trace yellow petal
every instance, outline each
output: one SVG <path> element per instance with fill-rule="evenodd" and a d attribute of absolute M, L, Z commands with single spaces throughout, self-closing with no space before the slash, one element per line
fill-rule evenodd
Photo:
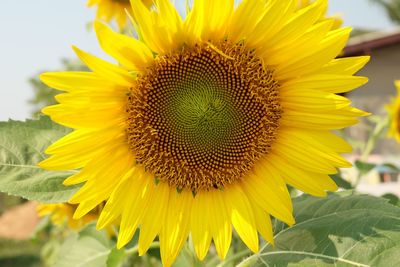
<path fill-rule="evenodd" d="M 290 225 L 294 224 L 294 220 L 292 214 L 292 203 L 286 185 L 280 175 L 273 172 L 273 170 L 268 167 L 268 158 L 263 158 L 257 162 L 252 173 L 242 181 L 243 189 L 251 202 L 257 203 L 262 209 L 282 221 Z"/>
<path fill-rule="evenodd" d="M 126 103 L 127 95 L 127 91 L 119 91 L 115 90 L 117 91 L 101 92 L 76 91 L 72 93 L 64 93 L 56 95 L 55 98 L 58 103 L 72 106 L 78 108 L 86 107 L 90 105 L 91 106 L 101 106 L 105 107 L 108 106 L 111 108 L 116 104 L 124 105 Z"/>
<path fill-rule="evenodd" d="M 274 244 L 273 230 L 270 215 L 267 213 L 260 207 L 255 203 L 252 203 L 253 208 L 253 212 L 256 223 L 257 229 L 265 240 L 272 244 Z"/>
<path fill-rule="evenodd" d="M 113 169 L 115 177 L 124 176 L 127 171 L 134 165 L 135 161 L 133 154 L 129 150 L 127 146 L 123 143 L 119 144 L 114 141 L 111 146 L 110 144 L 103 149 L 99 151 L 98 155 L 89 161 L 80 172 L 64 180 L 64 185 L 70 185 L 77 184 L 90 179 L 101 182 L 102 179 L 106 179 L 109 177 L 102 172 L 107 172 L 107 168 Z M 110 163 L 113 158 L 115 162 Z M 123 157 L 124 161 L 119 160 Z"/>
<path fill-rule="evenodd" d="M 347 75 L 352 75 L 359 71 L 362 68 L 369 62 L 370 58 L 370 56 L 358 56 L 360 57 L 355 57 L 343 58 L 335 59 L 330 62 L 320 69 L 317 73 L 320 74 L 326 74 Z"/>
<path fill-rule="evenodd" d="M 87 199 L 80 202 L 78 206 L 73 215 L 73 220 L 79 220 L 86 215 L 91 211 L 96 208 L 99 204 L 101 204 L 104 199 L 100 197 L 92 197 L 91 199 Z"/>
<path fill-rule="evenodd" d="M 259 56 L 265 58 L 265 62 L 269 65 L 284 65 L 301 55 L 305 54 L 310 53 L 310 48 L 322 41 L 330 30 L 332 26 L 332 21 L 328 20 L 328 21 L 321 22 L 314 25 L 306 32 L 302 36 L 291 42 L 285 44 L 280 47 L 276 48 L 270 48 L 268 49 L 264 48 L 258 49 Z"/>
<path fill-rule="evenodd" d="M 210 226 L 211 232 L 218 255 L 221 260 L 225 258 L 230 246 L 232 238 L 232 227 L 230 215 L 227 210 L 226 204 L 224 200 L 223 191 L 213 189 L 208 192 L 209 196 L 211 200 L 212 204 L 210 208 L 210 217 L 211 215 Z"/>
<path fill-rule="evenodd" d="M 87 5 L 89 7 L 95 5 L 95 4 L 100 3 L 98 2 L 102 0 L 88 0 Z"/>
<path fill-rule="evenodd" d="M 181 16 L 179 14 L 171 1 L 167 0 L 155 0 L 156 7 L 158 12 L 159 19 L 164 23 L 166 28 L 172 33 L 170 34 L 179 34 L 183 27 L 182 22 Z"/>
<path fill-rule="evenodd" d="M 297 147 L 293 146 L 293 144 L 286 144 L 287 138 L 283 138 L 276 141 L 272 153 L 277 156 L 281 158 L 285 158 L 289 160 L 293 165 L 307 169 L 312 172 L 319 173 L 330 174 L 334 174 L 338 172 L 335 167 L 324 159 L 320 158 L 316 155 L 312 154 L 313 151 L 306 150 L 305 151 Z"/>
<path fill-rule="evenodd" d="M 196 194 L 196 195 L 193 201 L 193 205 L 191 215 L 191 230 L 194 247 L 198 258 L 203 261 L 207 253 L 210 246 L 211 240 L 211 236 L 210 227 L 209 223 L 211 219 L 210 214 L 210 208 L 212 204 L 208 196 L 207 192 L 201 191 Z"/>
<path fill-rule="evenodd" d="M 118 236 L 117 249 L 121 248 L 129 242 L 132 238 L 143 215 L 146 210 L 147 204 L 152 193 L 152 185 L 154 181 L 149 173 L 145 173 L 143 169 L 143 172 L 136 177 L 131 178 L 131 183 L 130 187 L 129 194 L 125 196 L 121 196 L 125 199 L 120 205 L 124 205 L 124 210 L 122 211 L 121 220 L 120 231 Z"/>
<path fill-rule="evenodd" d="M 363 85 L 367 83 L 368 79 L 367 77 L 353 76 L 348 75 L 326 74 L 316 74 L 314 75 L 306 76 L 283 83 L 283 90 L 292 90 L 309 89 L 313 89 L 325 92 L 334 93 L 342 93 L 350 91 Z"/>
<path fill-rule="evenodd" d="M 75 219 L 79 219 L 91 210 L 108 198 L 109 198 L 115 187 L 118 183 L 121 177 L 117 177 L 117 179 L 111 182 L 98 183 L 96 186 L 97 190 L 92 189 L 94 185 L 92 181 L 86 182 L 84 186 L 80 188 L 80 189 L 68 202 L 71 204 L 80 204 L 80 209 L 75 214 Z"/>
<path fill-rule="evenodd" d="M 40 75 L 40 80 L 50 87 L 56 89 L 70 92 L 75 91 L 87 91 L 91 92 L 96 91 L 101 91 L 107 88 L 112 88 L 116 87 L 114 83 L 103 78 L 96 73 L 88 72 L 76 72 L 73 71 L 69 72 L 48 72 Z"/>
<path fill-rule="evenodd" d="M 125 196 L 129 195 L 129 190 L 132 189 L 128 186 L 131 181 L 130 180 L 134 174 L 135 169 L 131 169 L 124 177 L 122 177 L 118 184 L 114 189 L 112 193 L 106 203 L 98 219 L 96 229 L 102 229 L 107 226 L 116 221 L 121 215 L 123 211 L 124 205 L 122 205 Z"/>
<path fill-rule="evenodd" d="M 133 168 L 135 163 L 132 156 L 129 155 L 129 151 L 114 146 L 107 150 L 102 151 L 101 156 L 94 159 L 85 166 L 84 170 L 80 172 L 87 175 L 88 182 L 70 199 L 69 203 L 78 203 L 83 199 L 88 199 L 97 195 L 100 195 L 103 199 L 107 199 L 120 180 Z M 126 160 L 121 161 L 120 158 L 125 158 Z"/>
<path fill-rule="evenodd" d="M 83 107 L 74 107 L 70 105 L 62 104 L 45 107 L 41 112 L 50 116 L 52 120 L 58 123 L 68 127 L 76 129 L 83 128 L 96 128 L 98 129 L 110 127 L 112 125 L 117 125 L 124 121 L 126 117 L 125 107 L 119 103 L 115 103 L 110 107 L 112 105 L 100 106 L 100 105 L 91 107 L 90 109 Z"/>
<path fill-rule="evenodd" d="M 185 33 L 187 33 L 189 41 L 192 44 L 201 39 L 205 41 L 212 40 L 220 40 L 225 37 L 226 32 L 229 20 L 233 12 L 234 2 L 233 0 L 221 1 L 217 1 L 197 0 L 193 2 L 193 7 L 186 20 L 184 25 L 185 29 Z"/>
<path fill-rule="evenodd" d="M 77 130 L 65 136 L 58 140 L 47 148 L 45 152 L 46 154 L 69 153 L 73 153 L 78 152 L 86 149 L 95 150 L 101 147 L 106 143 L 112 141 L 119 140 L 124 133 L 121 129 L 110 127 L 112 128 L 98 130 L 84 129 Z"/>
<path fill-rule="evenodd" d="M 152 188 L 153 192 L 149 200 L 147 208 L 145 213 L 142 219 L 140 232 L 139 239 L 139 256 L 145 254 L 148 249 L 156 236 L 156 235 L 160 233 L 161 226 L 164 222 L 167 215 L 167 210 L 169 199 L 170 187 L 165 183 L 160 183 Z"/>
<path fill-rule="evenodd" d="M 294 14 L 295 10 L 296 10 L 297 0 L 281 1 L 283 0 L 273 0 L 268 2 L 268 7 L 263 17 L 259 22 L 255 28 L 252 34 L 249 35 L 247 39 L 247 43 L 249 47 L 258 48 L 262 46 L 265 42 L 267 40 L 276 34 L 283 27 L 285 22 L 289 20 Z"/>
<path fill-rule="evenodd" d="M 323 14 L 327 7 L 327 0 L 318 0 L 313 4 L 297 12 L 278 33 L 274 36 L 265 41 L 265 46 L 274 49 L 281 47 L 288 43 L 291 43 L 305 33 L 319 18 L 321 14 Z"/>
<path fill-rule="evenodd" d="M 159 237 L 160 239 L 160 250 L 162 262 L 164 266 L 170 266 L 174 262 L 186 240 L 189 234 L 190 218 L 193 197 L 191 192 L 186 190 L 179 192 L 174 188 L 171 188 L 170 190 L 167 214 L 163 222 L 161 232 Z"/>
<path fill-rule="evenodd" d="M 252 208 L 248 199 L 242 189 L 237 185 L 231 185 L 225 189 L 225 193 L 224 196 L 226 200 L 227 205 L 230 209 L 232 222 L 235 229 L 238 234 L 245 244 L 255 253 L 257 253 L 259 248 L 258 245 L 259 245 L 257 229 L 254 217 Z"/>
<path fill-rule="evenodd" d="M 262 0 L 243 0 L 239 5 L 232 16 L 230 29 L 228 30 L 229 38 L 231 42 L 235 43 L 246 38 L 252 32 L 267 10 L 266 7 L 266 1 Z"/>
<path fill-rule="evenodd" d="M 88 180 L 89 179 L 89 175 L 85 173 L 85 172 L 81 170 L 75 174 L 70 176 L 66 179 L 63 182 L 64 185 L 69 186 L 82 183 Z"/>
<path fill-rule="evenodd" d="M 174 50 L 177 46 L 182 44 L 179 40 L 179 36 L 181 33 L 182 22 L 175 9 L 169 1 L 159 0 L 156 2 L 159 12 L 151 11 L 142 3 L 142 0 L 131 0 L 131 2 L 133 13 L 134 24 L 136 24 L 140 30 L 140 36 L 142 36 L 145 42 L 151 49 L 153 51 L 159 54 L 164 54 Z"/>
<path fill-rule="evenodd" d="M 353 165 L 323 144 L 324 143 L 317 142 L 313 139 L 311 134 L 306 131 L 291 129 L 286 131 L 282 131 L 278 141 L 280 144 L 283 143 L 288 147 L 301 151 L 308 153 L 314 157 L 321 159 L 321 162 L 325 162 L 330 165 L 334 167 L 350 167 Z"/>
<path fill-rule="evenodd" d="M 97 177 L 103 177 L 104 175 L 105 181 L 110 181 L 106 178 L 109 178 L 107 174 L 109 168 L 114 170 L 111 176 L 115 175 L 116 179 L 119 180 L 119 176 L 124 176 L 126 171 L 128 171 L 132 165 L 134 161 L 134 157 L 125 149 L 121 149 L 121 146 L 115 146 L 115 139 L 113 145 L 108 149 L 98 150 L 98 154 L 91 160 L 88 161 L 82 170 L 75 174 L 67 178 L 63 183 L 65 185 L 72 185 L 81 183 L 90 179 L 100 179 Z M 94 192 L 87 192 L 89 198 L 91 194 L 96 194 L 97 182 L 98 181 L 94 181 L 94 184 L 92 184 Z M 118 160 L 123 157 L 125 161 Z M 111 161 L 114 158 L 115 162 Z M 76 156 L 78 154 L 72 153 Z M 123 142 L 122 146 L 125 146 Z"/>
<path fill-rule="evenodd" d="M 281 128 L 283 132 L 288 133 L 290 137 L 289 138 L 293 137 L 298 138 L 309 144 L 314 143 L 314 146 L 320 150 L 320 151 L 331 152 L 349 153 L 353 150 L 350 144 L 349 144 L 341 138 L 334 134 L 328 131 L 303 130 L 299 129 L 289 129 Z"/>
<path fill-rule="evenodd" d="M 117 61 L 130 70 L 135 70 L 144 71 L 146 67 L 153 62 L 153 56 L 151 50 L 148 49 L 146 45 L 132 37 L 129 37 L 125 35 L 113 32 L 111 28 L 104 24 L 100 22 L 96 21 L 94 25 L 99 42 L 103 50 L 111 56 L 114 57 Z"/>
<path fill-rule="evenodd" d="M 310 49 L 308 53 L 300 54 L 284 65 L 280 65 L 275 69 L 276 73 L 276 78 L 279 80 L 285 80 L 290 78 L 299 77 L 314 72 L 319 69 L 325 65 L 337 56 L 343 49 L 349 37 L 352 28 L 343 28 L 334 31 L 330 31 L 325 39 L 319 44 L 315 45 L 316 49 Z"/>
<path fill-rule="evenodd" d="M 316 196 L 326 196 L 326 191 L 337 191 L 337 186 L 331 179 L 328 175 L 324 174 L 313 173 L 307 170 L 302 169 L 298 167 L 293 166 L 293 164 L 289 164 L 286 160 L 280 158 L 274 155 L 270 155 L 270 161 L 278 173 L 280 173 L 283 178 L 287 183 L 304 192 Z"/>
<path fill-rule="evenodd" d="M 333 110 L 349 107 L 351 103 L 349 99 L 332 93 L 323 92 L 315 90 L 303 89 L 298 88 L 294 86 L 290 87 L 283 86 L 280 90 L 280 98 L 281 104 L 284 110 L 288 109 L 303 112 L 310 112 L 314 113 L 323 112 L 329 112 Z"/>
<path fill-rule="evenodd" d="M 124 28 L 127 23 L 127 17 L 128 17 L 126 13 L 125 8 L 122 12 L 120 11 L 116 13 L 116 19 L 119 29 L 124 29 Z"/>
<path fill-rule="evenodd" d="M 99 151 L 90 151 L 86 153 L 78 155 L 64 154 L 62 154 L 54 155 L 44 160 L 39 163 L 38 164 L 39 167 L 49 170 L 71 170 L 78 169 L 84 167 L 87 163 L 88 162 L 97 155 Z"/>
<path fill-rule="evenodd" d="M 134 84 L 135 80 L 133 76 L 129 74 L 129 72 L 121 68 L 106 61 L 100 59 L 81 50 L 74 46 L 73 48 L 78 57 L 93 71 L 99 75 L 103 78 L 113 82 L 116 84 L 130 88 Z"/>
<path fill-rule="evenodd" d="M 360 121 L 354 117 L 359 115 L 354 113 L 349 110 L 343 109 L 338 110 L 333 110 L 328 114 L 320 113 L 316 113 L 302 112 L 291 110 L 286 110 L 282 117 L 280 122 L 282 126 L 306 129 L 317 130 L 332 130 L 341 129 L 358 123 Z"/>

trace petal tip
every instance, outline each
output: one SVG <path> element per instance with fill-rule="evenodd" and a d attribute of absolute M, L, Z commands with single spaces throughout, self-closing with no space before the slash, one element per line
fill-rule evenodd
<path fill-rule="evenodd" d="M 117 249 L 121 249 L 122 248 L 127 244 L 129 240 L 126 239 L 128 238 L 122 237 L 118 237 L 117 246 L 116 245 Z"/>

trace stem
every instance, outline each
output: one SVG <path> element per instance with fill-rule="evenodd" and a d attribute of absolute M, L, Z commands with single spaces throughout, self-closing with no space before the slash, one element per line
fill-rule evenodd
<path fill-rule="evenodd" d="M 244 251 L 239 252 L 233 256 L 224 261 L 217 265 L 217 267 L 223 267 L 227 265 L 229 263 L 238 259 L 242 258 L 246 256 L 251 253 L 247 250 L 242 250 Z"/>
<path fill-rule="evenodd" d="M 253 265 L 257 260 L 258 262 L 258 257 L 260 256 L 258 252 L 257 254 L 254 254 L 247 258 L 236 266 L 237 267 L 249 267 Z"/>
<path fill-rule="evenodd" d="M 390 119 L 386 118 L 377 123 L 373 131 L 368 140 L 363 153 L 362 154 L 360 158 L 360 160 L 364 161 L 366 160 L 373 150 L 377 142 L 381 136 L 387 125 Z"/>
<path fill-rule="evenodd" d="M 221 261 L 217 255 L 214 256 L 208 261 L 206 266 L 217 266 L 220 261 L 221 263 Z"/>
<path fill-rule="evenodd" d="M 142 257 L 144 264 L 146 267 L 151 267 L 151 263 L 149 257 L 147 253 L 145 253 Z"/>
<path fill-rule="evenodd" d="M 372 152 L 375 147 L 376 144 L 386 128 L 389 122 L 389 117 L 384 117 L 386 118 L 382 120 L 377 123 L 365 146 L 364 150 L 360 158 L 360 161 L 366 162 L 368 158 Z M 355 188 L 358 186 L 361 181 L 363 175 L 359 171 L 357 177 L 354 187 Z"/>

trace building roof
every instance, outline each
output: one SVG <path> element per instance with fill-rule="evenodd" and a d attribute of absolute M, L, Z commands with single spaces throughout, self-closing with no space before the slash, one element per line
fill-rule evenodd
<path fill-rule="evenodd" d="M 369 54 L 371 51 L 387 47 L 394 45 L 400 44 L 400 27 L 388 32 L 374 32 L 361 35 L 351 38 L 348 44 L 344 50 L 344 56 L 352 56 Z"/>

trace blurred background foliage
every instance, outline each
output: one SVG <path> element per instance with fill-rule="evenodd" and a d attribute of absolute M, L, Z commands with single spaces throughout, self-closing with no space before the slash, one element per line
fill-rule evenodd
<path fill-rule="evenodd" d="M 400 0 L 369 0 L 383 7 L 391 20 L 396 23 L 400 24 Z"/>
<path fill-rule="evenodd" d="M 54 97 L 61 92 L 53 89 L 49 87 L 42 82 L 41 82 L 39 77 L 40 73 L 51 71 L 88 71 L 88 68 L 77 59 L 69 59 L 65 58 L 61 60 L 61 64 L 60 69 L 55 70 L 51 70 L 41 71 L 36 74 L 28 80 L 31 86 L 34 93 L 33 98 L 29 100 L 29 103 L 32 107 L 32 117 L 38 117 L 41 113 L 41 109 L 46 106 L 56 104 Z"/>

